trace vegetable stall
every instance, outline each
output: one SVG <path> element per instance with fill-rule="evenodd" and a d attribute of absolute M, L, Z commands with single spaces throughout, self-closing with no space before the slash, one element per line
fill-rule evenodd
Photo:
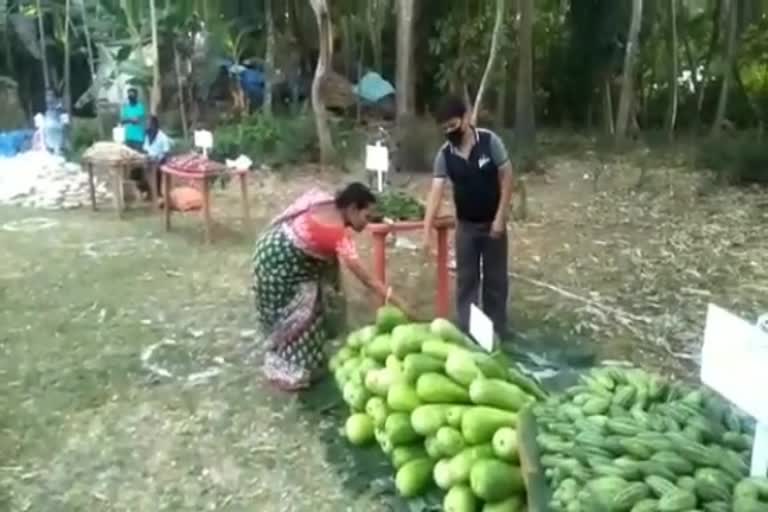
<path fill-rule="evenodd" d="M 631 368 L 602 367 L 581 376 L 576 385 L 550 396 L 535 379 L 519 371 L 503 353 L 483 353 L 473 342 L 446 319 L 438 318 L 429 323 L 410 323 L 396 308 L 386 305 L 378 310 L 374 324 L 352 331 L 328 363 L 349 413 L 343 429 L 348 442 L 357 448 L 375 444 L 390 463 L 397 492 L 408 500 L 439 489 L 442 494 L 442 510 L 449 512 L 654 512 L 755 512 L 768 510 L 768 479 L 748 477 L 754 422 L 710 390 Z"/>

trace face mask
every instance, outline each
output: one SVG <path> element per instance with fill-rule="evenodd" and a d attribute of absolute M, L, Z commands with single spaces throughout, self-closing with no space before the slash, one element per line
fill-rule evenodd
<path fill-rule="evenodd" d="M 464 130 L 460 127 L 444 134 L 446 138 L 453 146 L 459 146 L 463 143 Z"/>

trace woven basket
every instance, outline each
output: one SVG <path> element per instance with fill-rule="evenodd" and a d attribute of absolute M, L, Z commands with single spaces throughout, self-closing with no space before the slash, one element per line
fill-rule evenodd
<path fill-rule="evenodd" d="M 82 159 L 95 164 L 118 165 L 138 165 L 143 164 L 146 160 L 146 156 L 124 145 L 112 142 L 97 142 L 84 152 Z"/>

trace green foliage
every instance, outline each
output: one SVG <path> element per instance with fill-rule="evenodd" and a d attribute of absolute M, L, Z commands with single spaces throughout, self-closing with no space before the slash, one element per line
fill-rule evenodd
<path fill-rule="evenodd" d="M 420 220 L 424 217 L 425 209 L 424 205 L 419 201 L 405 192 L 389 189 L 377 196 L 377 201 L 374 213 L 374 220 L 379 221 L 386 219 L 401 221 L 406 220 Z"/>
<path fill-rule="evenodd" d="M 288 118 L 266 116 L 259 114 L 255 114 L 236 124 L 223 126 L 215 131 L 215 145 L 212 157 L 217 159 L 234 158 L 244 153 L 256 162 L 272 165 L 303 161 L 311 157 L 315 151 L 316 141 L 314 122 L 312 116 L 300 116 Z"/>
<path fill-rule="evenodd" d="M 495 2 L 462 2 L 457 4 L 442 17 L 435 21 L 436 35 L 429 40 L 429 53 L 440 62 L 437 78 L 440 89 L 455 89 L 465 83 L 473 89 L 479 84 L 486 62 L 485 57 L 489 51 L 495 16 Z M 500 40 L 499 54 L 502 59 L 509 52 L 512 42 L 504 30 Z M 514 12 L 508 8 L 504 26 L 511 27 L 514 23 Z M 484 58 L 477 58 L 480 54 Z"/>
<path fill-rule="evenodd" d="M 81 118 L 75 118 L 72 119 L 71 134 L 71 145 L 72 149 L 75 154 L 80 154 L 94 143 L 99 140 L 99 133 L 97 121 L 95 119 Z"/>
<path fill-rule="evenodd" d="M 698 149 L 697 166 L 701 168 L 713 171 L 718 181 L 727 185 L 744 186 L 757 184 L 768 185 L 768 144 L 762 139 L 743 135 L 714 142 L 710 140 L 704 141 Z"/>

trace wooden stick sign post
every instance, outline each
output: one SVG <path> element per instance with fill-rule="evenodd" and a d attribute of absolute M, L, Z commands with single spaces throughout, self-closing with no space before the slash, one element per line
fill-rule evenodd
<path fill-rule="evenodd" d="M 756 326 L 717 306 L 709 304 L 702 351 L 701 380 L 745 412 L 755 418 L 757 422 L 752 451 L 751 476 L 765 477 L 768 472 L 768 395 L 765 391 L 768 387 L 768 333 L 765 329 L 768 319 L 764 314 Z"/>

